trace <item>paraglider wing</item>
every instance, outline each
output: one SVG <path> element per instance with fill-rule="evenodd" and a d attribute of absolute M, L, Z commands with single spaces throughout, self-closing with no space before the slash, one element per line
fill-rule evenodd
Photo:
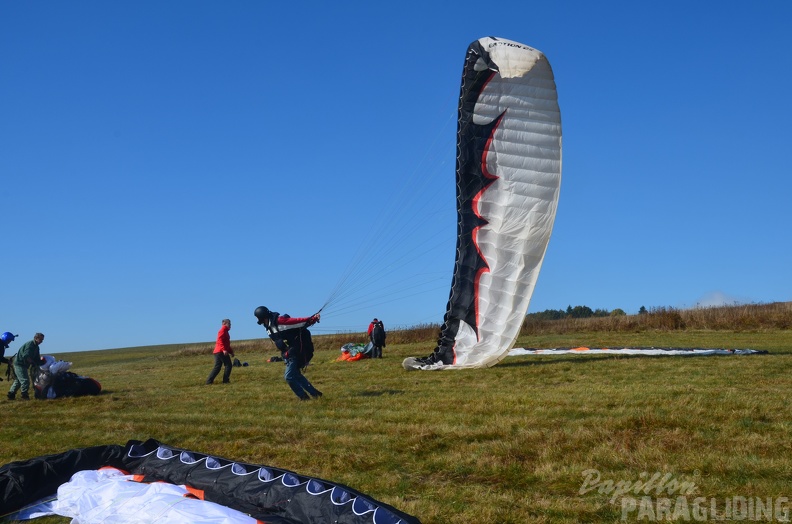
<path fill-rule="evenodd" d="M 505 357 L 516 339 L 526 313 L 548 244 L 556 212 L 561 178 L 561 124 L 554 77 L 549 62 L 540 51 L 512 41 L 488 37 L 473 42 L 469 47 L 464 65 L 458 115 L 456 180 L 458 216 L 456 258 L 450 295 L 437 348 L 430 357 L 405 359 L 404 369 L 450 369 L 490 367 Z"/>
<path fill-rule="evenodd" d="M 52 497 L 75 473 L 109 466 L 126 472 L 143 482 L 166 482 L 170 484 L 187 486 L 193 494 L 200 494 L 201 499 L 236 510 L 251 516 L 261 523 L 280 524 L 322 524 L 329 522 L 344 524 L 421 524 L 418 519 L 344 485 L 272 467 L 239 462 L 165 445 L 153 439 L 143 442 L 131 440 L 125 446 L 109 445 L 70 450 L 64 453 L 44 456 L 0 466 L 0 516 L 15 512 L 44 497 Z M 139 514 L 139 521 L 148 521 Z M 197 522 L 192 518 L 184 522 Z"/>

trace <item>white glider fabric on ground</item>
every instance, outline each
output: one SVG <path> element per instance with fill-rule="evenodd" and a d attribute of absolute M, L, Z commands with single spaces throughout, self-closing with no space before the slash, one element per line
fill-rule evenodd
<path fill-rule="evenodd" d="M 152 438 L 145 442 L 131 440 L 125 446 L 109 445 L 78 449 L 7 464 L 0 468 L 0 517 L 14 513 L 43 499 L 53 499 L 60 487 L 68 483 L 76 473 L 109 467 L 116 468 L 144 483 L 166 483 L 170 485 L 187 487 L 190 493 L 202 499 L 235 510 L 265 524 L 323 524 L 329 522 L 340 524 L 421 524 L 418 519 L 370 497 L 352 488 L 326 480 L 304 476 L 290 471 L 268 466 L 249 464 L 164 445 Z M 130 490 L 139 488 L 127 486 Z"/>
<path fill-rule="evenodd" d="M 633 355 L 656 356 L 702 356 L 725 355 L 750 355 L 767 354 L 767 351 L 747 349 L 688 348 L 657 348 L 653 347 L 635 348 L 622 348 L 618 347 L 606 348 L 575 347 L 577 348 L 550 348 L 546 349 L 528 348 L 515 348 L 508 352 L 510 356 L 575 354 L 582 355 Z"/>

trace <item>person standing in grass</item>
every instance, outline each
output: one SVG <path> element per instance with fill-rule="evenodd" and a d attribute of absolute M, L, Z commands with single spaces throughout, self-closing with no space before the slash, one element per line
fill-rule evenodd
<path fill-rule="evenodd" d="M 229 333 L 231 326 L 231 321 L 223 318 L 221 327 L 217 335 L 217 339 L 215 348 L 213 352 L 215 363 L 206 381 L 207 385 L 212 384 L 219 373 L 222 366 L 224 366 L 223 383 L 229 383 L 232 369 L 232 362 L 231 357 L 235 356 L 231 346 Z"/>
<path fill-rule="evenodd" d="M 385 333 L 383 322 L 380 320 L 375 319 L 373 327 L 370 334 L 370 339 L 373 345 L 372 352 L 372 358 L 382 358 L 382 350 L 386 343 L 386 331 Z"/>
<path fill-rule="evenodd" d="M 288 315 L 280 315 L 276 312 L 272 312 L 264 306 L 259 306 L 254 312 L 258 325 L 264 325 L 276 346 L 281 352 L 286 363 L 284 378 L 292 390 L 300 400 L 308 400 L 321 397 L 323 394 L 313 386 L 303 374 L 301 370 L 307 366 L 313 355 L 314 349 L 310 333 L 308 327 L 320 321 L 320 313 L 307 317 L 292 318 Z"/>
<path fill-rule="evenodd" d="M 32 365 L 38 366 L 42 364 L 43 360 L 40 355 L 39 345 L 44 341 L 44 335 L 41 333 L 36 333 L 32 341 L 25 343 L 19 350 L 13 360 L 13 365 L 15 376 L 8 393 L 8 400 L 15 400 L 16 392 L 21 389 L 21 400 L 29 400 L 29 391 L 30 385 L 29 370 Z"/>

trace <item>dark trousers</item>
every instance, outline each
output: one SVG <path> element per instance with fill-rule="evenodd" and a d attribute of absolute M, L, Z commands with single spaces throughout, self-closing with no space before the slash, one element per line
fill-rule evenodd
<path fill-rule="evenodd" d="M 286 357 L 286 367 L 284 377 L 290 387 L 297 396 L 302 399 L 307 399 L 311 396 L 321 396 L 321 394 L 308 380 L 302 373 L 300 367 L 301 363 L 298 357 Z"/>
<path fill-rule="evenodd" d="M 232 363 L 230 355 L 221 352 L 219 353 L 214 353 L 215 362 L 214 366 L 207 379 L 206 384 L 212 384 L 214 380 L 220 372 L 221 367 L 225 366 L 223 377 L 223 383 L 230 383 L 230 376 L 232 368 Z"/>

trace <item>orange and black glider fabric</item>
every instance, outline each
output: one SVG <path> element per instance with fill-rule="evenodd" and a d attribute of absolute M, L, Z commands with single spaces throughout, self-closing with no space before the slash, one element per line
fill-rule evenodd
<path fill-rule="evenodd" d="M 71 450 L 61 453 L 10 463 L 0 467 L 0 516 L 7 515 L 46 497 L 54 496 L 59 486 L 69 480 L 78 471 L 99 469 L 105 466 L 111 466 L 137 476 L 147 482 L 161 481 L 188 487 L 204 493 L 204 499 L 241 511 L 264 523 L 275 524 L 421 524 L 418 519 L 349 487 L 326 480 L 303 476 L 287 470 L 266 466 L 243 463 L 164 445 L 152 438 L 144 442 L 131 440 L 125 446 L 110 445 Z"/>

